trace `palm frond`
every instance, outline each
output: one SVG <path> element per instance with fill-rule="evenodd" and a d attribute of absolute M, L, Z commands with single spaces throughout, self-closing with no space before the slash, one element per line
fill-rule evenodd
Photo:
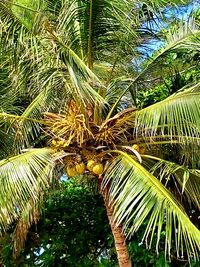
<path fill-rule="evenodd" d="M 14 153 L 18 152 L 23 148 L 27 146 L 30 146 L 30 143 L 34 141 L 40 132 L 39 130 L 40 130 L 41 125 L 46 125 L 46 122 L 40 118 L 33 118 L 34 116 L 27 117 L 25 113 L 24 116 L 22 116 L 13 114 L 9 114 L 2 112 L 4 113 L 0 113 L 0 125 L 1 129 L 0 132 L 3 138 L 2 138 L 0 143 L 3 142 L 3 143 L 1 147 L 3 149 L 5 146 L 4 153 L 6 155 Z"/>
<path fill-rule="evenodd" d="M 10 62 L 12 59 L 12 64 L 15 64 L 15 71 L 19 77 L 17 80 L 17 88 L 28 87 L 29 91 L 35 87 L 40 88 L 38 82 L 40 79 L 43 72 L 50 68 L 56 68 L 63 69 L 63 75 L 65 67 L 67 71 L 68 66 L 70 66 L 68 78 L 65 72 L 64 79 L 68 81 L 71 74 L 72 81 L 74 86 L 70 86 L 72 91 L 79 97 L 80 91 L 83 96 L 82 99 L 85 98 L 94 103 L 96 101 L 101 103 L 105 102 L 89 84 L 90 82 L 95 83 L 95 86 L 100 87 L 101 83 L 95 74 L 87 67 L 85 63 L 78 55 L 77 51 L 74 50 L 72 43 L 68 43 L 69 41 L 65 36 L 61 36 L 56 33 L 56 28 L 50 18 L 46 17 L 44 12 L 40 22 L 41 32 L 35 32 L 26 30 L 21 34 L 24 39 L 18 39 L 13 41 L 14 36 L 19 34 L 19 30 L 15 33 L 16 30 L 15 23 L 17 23 L 18 27 L 24 29 L 23 21 L 19 21 L 15 13 L 10 6 L 5 4 L 4 6 L 6 11 L 9 15 L 9 18 L 2 15 L 3 26 L 11 28 L 12 34 L 12 38 L 8 38 L 8 42 L 16 43 L 16 47 L 12 47 L 10 43 L 5 43 L 2 48 L 9 50 Z M 5 34 L 1 33 L 1 40 L 7 42 L 3 37 Z M 79 78 L 79 84 L 75 79 L 74 81 L 74 72 L 77 80 Z M 78 95 L 76 88 L 79 86 Z M 36 86 L 32 83 L 36 80 Z M 18 50 L 18 54 L 16 56 L 16 49 Z M 73 73 L 71 73 L 71 68 Z"/>
<path fill-rule="evenodd" d="M 41 204 L 40 196 L 38 196 L 37 200 L 33 202 L 31 200 L 27 203 L 26 208 L 24 208 L 20 215 L 20 217 L 17 222 L 13 235 L 13 253 L 14 257 L 18 257 L 20 253 L 24 247 L 27 236 L 29 229 L 32 225 L 37 223 L 40 217 L 41 209 L 40 211 L 41 208 L 39 204 Z"/>
<path fill-rule="evenodd" d="M 15 228 L 12 239 L 13 239 L 13 253 L 14 257 L 18 257 L 21 251 L 24 247 L 27 236 L 29 229 L 32 225 L 37 223 L 40 217 L 43 200 L 45 192 L 39 185 L 35 192 L 36 198 L 33 200 L 31 197 L 30 199 L 25 206 L 25 207 L 20 213 L 20 215 Z M 47 165 L 43 170 L 43 174 L 48 174 L 49 170 L 49 166 Z M 38 176 L 37 179 L 38 179 L 38 183 L 43 183 L 42 179 L 44 178 L 42 176 Z M 51 183 L 47 183 L 46 191 L 49 190 Z"/>
<path fill-rule="evenodd" d="M 172 140 L 174 136 L 182 143 L 186 142 L 190 143 L 191 141 L 195 142 L 196 141 L 199 146 L 200 128 L 200 112 L 199 108 L 200 102 L 200 98 L 199 83 L 193 87 L 177 93 L 160 102 L 146 108 L 137 112 L 136 117 L 136 131 L 143 136 L 152 136 L 156 137 L 156 135 L 166 136 Z"/>
<path fill-rule="evenodd" d="M 146 65 L 142 71 L 135 77 L 128 87 L 123 90 L 122 89 L 121 99 L 128 91 L 133 90 L 133 89 L 138 83 L 140 81 L 150 72 L 157 67 L 159 67 L 159 61 L 162 59 L 171 52 L 180 50 L 186 48 L 185 44 L 190 40 L 195 38 L 199 40 L 199 37 L 200 31 L 194 19 L 192 18 L 187 21 L 188 22 L 180 23 L 180 24 L 178 28 L 175 32 L 169 31 L 168 36 L 167 36 L 165 45 L 154 55 L 147 61 Z M 187 48 L 190 49 L 189 45 Z M 116 104 L 112 105 L 115 106 Z"/>
<path fill-rule="evenodd" d="M 166 37 L 166 40 L 168 44 L 173 43 L 175 42 L 176 44 L 173 49 L 182 48 L 180 49 L 185 49 L 185 48 L 192 51 L 199 51 L 200 47 L 200 29 L 198 23 L 192 15 L 188 20 L 187 22 L 183 21 L 181 21 L 179 25 L 171 28 L 169 31 L 169 32 Z"/>
<path fill-rule="evenodd" d="M 43 120 L 43 112 L 47 111 L 50 109 L 53 111 L 59 99 L 57 90 L 54 90 L 54 87 L 52 83 L 51 86 L 48 86 L 41 91 L 28 106 L 22 114 L 22 115 L 18 117 L 18 121 L 17 126 L 13 126 L 15 127 L 17 132 L 15 142 L 19 149 L 21 147 L 26 147 L 30 145 L 30 143 L 36 139 L 41 133 L 41 124 L 46 124 Z M 60 93 L 60 98 L 62 98 L 63 94 L 62 92 L 63 88 L 61 88 Z M 63 103 L 62 102 L 60 106 L 61 108 Z M 67 93 L 66 96 L 67 98 Z"/>
<path fill-rule="evenodd" d="M 19 117 L 19 121 L 17 125 L 17 132 L 15 141 L 15 145 L 18 145 L 20 147 L 26 147 L 39 135 L 41 127 L 41 125 L 39 122 L 42 118 L 41 119 L 42 113 L 42 111 L 45 111 L 45 107 L 47 106 L 47 102 L 49 99 L 47 98 L 45 90 L 40 93 L 26 109 L 21 116 L 21 120 Z M 35 120 L 29 120 L 29 118 L 33 118 Z"/>
<path fill-rule="evenodd" d="M 36 22 L 41 18 L 42 14 L 41 12 L 44 7 L 44 1 L 26 1 L 16 0 L 11 3 L 10 1 L 5 1 L 6 4 L 6 2 L 11 5 L 10 6 L 12 11 L 18 20 L 24 24 L 28 30 L 33 31 L 39 32 L 40 26 L 40 24 Z M 37 26 L 37 30 L 36 28 Z"/>
<path fill-rule="evenodd" d="M 106 103 L 102 96 L 96 91 L 102 86 L 100 86 L 100 84 L 95 82 L 95 80 L 87 81 L 83 81 L 83 79 L 79 76 L 77 75 L 76 71 L 72 68 L 70 64 L 67 64 L 69 73 L 70 75 L 70 80 L 72 81 L 74 94 L 74 98 L 77 102 L 78 103 L 83 104 L 81 105 L 85 107 L 89 104 L 93 105 L 96 103 L 98 103 L 102 108 Z M 91 82 L 91 86 L 90 84 Z M 96 86 L 96 90 L 95 89 Z"/>
<path fill-rule="evenodd" d="M 124 88 L 125 89 L 132 81 L 132 79 L 130 79 L 123 77 L 119 77 L 115 79 L 114 79 L 107 85 L 105 95 L 106 93 L 105 99 L 111 106 L 115 103 L 116 103 L 118 99 L 121 95 Z M 128 102 L 129 96 L 128 98 L 129 94 L 128 92 L 124 97 L 127 101 Z M 125 106 L 125 108 L 129 108 L 127 107 L 132 104 L 130 100 L 129 99 L 129 103 Z M 121 102 L 120 104 L 122 104 L 122 107 L 120 108 L 124 108 L 125 103 L 125 99 L 124 101 L 124 106 Z"/>
<path fill-rule="evenodd" d="M 165 254 L 170 256 L 171 250 L 173 244 L 176 248 L 178 258 L 183 256 L 182 249 L 184 245 L 188 257 L 190 261 L 191 252 L 194 256 L 194 260 L 198 258 L 200 247 L 200 233 L 196 226 L 192 223 L 181 205 L 162 183 L 131 156 L 122 151 L 115 151 L 120 154 L 120 156 L 115 159 L 106 172 L 103 184 L 103 189 L 108 187 L 108 194 L 110 202 L 114 208 L 115 221 L 117 225 L 123 223 L 124 230 L 128 235 L 132 235 L 137 231 L 144 221 L 148 219 L 148 223 L 143 238 L 143 242 L 145 239 L 147 247 L 151 247 L 153 239 L 157 236 L 156 248 L 158 253 L 159 243 L 161 240 L 161 233 L 164 228 L 165 234 Z"/>
<path fill-rule="evenodd" d="M 14 47 L 18 52 L 23 46 L 24 48 L 24 41 L 26 44 L 27 40 L 27 36 L 28 37 L 30 42 L 33 36 L 31 30 L 25 22 L 25 21 L 22 16 L 20 18 L 18 15 L 15 11 L 16 10 L 12 9 L 13 5 L 9 2 L 5 1 L 1 1 L 0 6 L 0 22 L 1 20 L 0 35 L 1 45 L 0 47 L 1 51 L 10 52 L 12 52 Z M 13 58 L 17 58 L 18 56 L 16 52 L 16 54 L 12 53 Z"/>
<path fill-rule="evenodd" d="M 48 148 L 43 148 L 41 149 L 34 149 L 27 152 L 11 158 L 0 161 L 0 186 L 1 190 L 0 199 L 0 232 L 5 231 L 10 223 L 19 217 L 20 213 L 27 209 L 27 203 L 30 201 L 36 202 L 38 197 L 37 194 L 38 190 L 44 190 L 49 184 L 54 166 L 54 151 Z"/>
<path fill-rule="evenodd" d="M 165 181 L 165 185 L 167 185 L 171 180 L 175 179 L 178 183 L 180 186 L 180 195 L 181 195 L 185 192 L 189 200 L 196 204 L 196 205 L 200 210 L 200 201 L 199 197 L 200 193 L 200 171 L 195 169 L 190 169 L 187 167 L 170 161 L 164 160 L 160 158 L 148 155 L 142 155 L 143 160 L 148 160 L 148 159 L 152 160 L 150 165 L 152 166 L 149 171 L 151 173 L 155 175 L 159 178 L 160 181 Z"/>

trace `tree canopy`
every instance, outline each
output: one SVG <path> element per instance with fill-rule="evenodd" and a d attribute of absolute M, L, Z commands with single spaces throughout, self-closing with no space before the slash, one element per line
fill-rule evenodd
<path fill-rule="evenodd" d="M 102 195 L 113 236 L 120 267 L 131 267 L 131 262 L 124 237 L 132 237 L 148 221 L 144 230 L 142 240 L 148 248 L 154 245 L 158 254 L 162 243 L 164 230 L 164 243 L 165 257 L 172 257 L 174 247 L 178 259 L 198 260 L 200 247 L 200 236 L 197 221 L 190 217 L 190 210 L 199 208 L 200 182 L 199 184 L 200 114 L 199 73 L 198 69 L 199 55 L 199 24 L 198 11 L 191 14 L 186 21 L 167 21 L 166 10 L 179 4 L 179 0 L 167 3 L 163 1 L 107 1 L 57 0 L 33 1 L 29 7 L 30 1 L 11 1 L 3 0 L 0 4 L 0 52 L 2 56 L 0 60 L 0 87 L 3 93 L 0 117 L 3 148 L 1 153 L 0 170 L 0 232 L 6 232 L 13 223 L 17 222 L 14 232 L 14 255 L 18 255 L 25 243 L 29 228 L 39 220 L 43 200 L 59 178 L 64 173 L 90 185 L 96 183 L 96 187 Z M 139 68 L 134 68 L 133 60 L 141 59 L 141 47 L 148 46 L 154 37 L 162 39 L 161 47 L 145 60 L 140 62 Z M 153 91 L 162 91 L 162 99 L 155 99 L 145 103 L 144 94 Z M 168 25 L 164 30 L 158 26 L 160 20 Z"/>

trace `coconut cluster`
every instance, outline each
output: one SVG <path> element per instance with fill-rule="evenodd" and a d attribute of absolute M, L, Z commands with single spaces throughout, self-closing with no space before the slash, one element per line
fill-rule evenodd
<path fill-rule="evenodd" d="M 81 148 L 77 149 L 73 148 L 72 149 L 67 151 L 65 150 L 68 154 L 63 158 L 63 162 L 65 166 L 65 170 L 69 178 L 75 176 L 79 175 L 88 174 L 96 175 L 98 176 L 102 174 L 104 170 L 104 165 L 105 161 L 101 154 L 101 152 L 97 152 L 95 149 L 89 150 L 90 149 Z"/>
<path fill-rule="evenodd" d="M 76 175 L 81 175 L 87 172 L 87 173 L 89 172 L 94 175 L 98 175 L 98 176 L 102 174 L 104 170 L 104 167 L 102 163 L 96 161 L 91 159 L 92 160 L 88 160 L 87 165 L 84 164 L 84 162 L 80 162 L 75 164 L 72 164 L 72 163 L 66 166 L 66 169 L 65 169 L 68 176 L 69 177 L 78 176 Z"/>
<path fill-rule="evenodd" d="M 71 165 L 73 164 L 71 164 L 67 166 L 66 166 L 65 170 L 69 178 L 70 177 L 71 177 L 79 175 L 84 174 L 86 170 L 85 164 L 82 162 L 79 163 Z"/>

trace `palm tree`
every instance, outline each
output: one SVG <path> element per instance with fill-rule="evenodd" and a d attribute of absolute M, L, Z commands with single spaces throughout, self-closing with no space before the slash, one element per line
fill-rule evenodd
<path fill-rule="evenodd" d="M 14 148 L 9 157 L 0 161 L 0 228 L 1 232 L 6 231 L 11 223 L 17 220 L 14 236 L 14 248 L 16 255 L 23 246 L 30 225 L 37 222 L 41 209 L 41 203 L 45 193 L 51 188 L 62 165 L 69 176 L 85 177 L 90 181 L 96 181 L 104 200 L 114 239 L 120 267 L 131 266 L 125 238 L 134 234 L 144 222 L 148 221 L 143 240 L 149 248 L 153 239 L 157 239 L 156 248 L 158 252 L 163 230 L 165 231 L 164 239 L 166 256 L 171 254 L 171 247 L 175 246 L 178 258 L 187 255 L 188 259 L 197 259 L 200 247 L 200 232 L 188 216 L 188 204 L 199 209 L 199 200 L 200 186 L 199 181 L 200 173 L 198 169 L 191 169 L 191 160 L 199 167 L 198 162 L 200 123 L 199 106 L 200 102 L 199 83 L 187 87 L 163 101 L 141 110 L 136 110 L 134 94 L 137 85 L 168 53 L 177 49 L 199 50 L 199 29 L 192 18 L 175 32 L 169 34 L 165 47 L 158 52 L 134 78 L 116 78 L 118 64 L 124 69 L 123 61 L 126 53 L 114 60 L 111 51 L 119 52 L 130 39 L 134 45 L 138 36 L 133 28 L 140 25 L 139 16 L 132 17 L 132 1 L 113 1 L 113 5 L 106 1 L 54 1 L 34 2 L 36 6 L 27 8 L 19 1 L 14 2 L 4 1 L 0 2 L 1 34 L 1 53 L 6 56 L 6 61 L 0 64 L 8 67 L 10 80 L 9 93 L 15 92 L 19 96 L 28 94 L 30 103 L 22 113 L 13 114 L 4 112 L 0 114 L 3 123 L 7 122 L 5 128 L 13 138 Z M 180 165 L 175 162 L 167 161 L 163 156 L 162 150 L 165 143 L 173 149 L 176 145 L 184 154 L 184 164 Z M 102 62 L 103 57 L 112 62 L 109 66 Z M 40 141 L 48 145 L 43 148 L 37 148 Z M 19 10 L 24 10 L 26 16 L 19 15 Z M 105 79 L 104 83 L 98 76 L 100 72 Z"/>

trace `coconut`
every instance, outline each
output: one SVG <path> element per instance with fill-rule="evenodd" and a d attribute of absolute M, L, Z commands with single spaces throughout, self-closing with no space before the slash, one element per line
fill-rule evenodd
<path fill-rule="evenodd" d="M 89 160 L 87 163 L 87 168 L 89 171 L 93 171 L 93 168 L 96 162 L 93 160 Z"/>
<path fill-rule="evenodd" d="M 76 172 L 79 174 L 83 174 L 85 171 L 85 164 L 82 162 L 78 164 L 76 164 Z"/>
<path fill-rule="evenodd" d="M 102 174 L 104 169 L 102 164 L 100 163 L 95 165 L 94 164 L 93 170 L 92 168 L 93 173 L 97 175 L 101 175 Z"/>
<path fill-rule="evenodd" d="M 68 166 L 66 169 L 67 176 L 70 177 L 76 176 L 78 174 L 76 170 L 76 167 L 74 166 Z"/>

